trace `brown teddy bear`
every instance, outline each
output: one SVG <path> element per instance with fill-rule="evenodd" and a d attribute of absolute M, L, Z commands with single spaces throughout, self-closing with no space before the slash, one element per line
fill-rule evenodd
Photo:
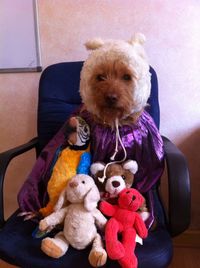
<path fill-rule="evenodd" d="M 114 162 L 107 165 L 101 162 L 96 162 L 91 165 L 90 169 L 91 173 L 100 192 L 101 198 L 103 200 L 107 200 L 111 203 L 116 203 L 118 195 L 124 188 L 130 188 L 133 184 L 134 180 L 134 176 L 138 170 L 138 166 L 136 161 L 132 160 L 128 160 L 122 163 L 116 163 Z M 145 201 L 141 207 L 140 207 L 138 212 L 140 213 L 142 218 L 144 221 L 149 217 L 149 213 L 148 210 L 146 206 L 146 202 Z"/>
<path fill-rule="evenodd" d="M 134 179 L 134 174 L 137 172 L 138 168 L 137 162 L 132 160 L 129 160 L 121 164 L 117 163 L 112 163 L 106 167 L 106 166 L 107 165 L 102 162 L 97 162 L 92 164 L 90 169 L 91 173 L 92 174 L 99 189 L 101 196 L 102 199 L 114 198 L 118 196 L 119 192 L 125 188 L 125 187 L 129 188 L 132 186 Z"/>

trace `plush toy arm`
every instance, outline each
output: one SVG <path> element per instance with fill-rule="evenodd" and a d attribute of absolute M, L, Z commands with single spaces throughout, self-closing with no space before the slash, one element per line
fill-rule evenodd
<path fill-rule="evenodd" d="M 148 234 L 148 231 L 145 224 L 140 215 L 136 213 L 135 218 L 134 228 L 135 228 L 138 235 L 142 238 L 146 238 Z"/>
<path fill-rule="evenodd" d="M 89 174 L 91 162 L 91 154 L 88 152 L 84 152 L 81 156 L 80 162 L 77 168 L 77 174 Z"/>
<path fill-rule="evenodd" d="M 117 206 L 112 205 L 109 203 L 105 201 L 101 201 L 103 202 L 100 202 L 99 208 L 102 213 L 107 216 L 111 216 L 109 217 L 113 216 L 116 211 L 117 207 Z"/>
<path fill-rule="evenodd" d="M 100 228 L 98 229 L 102 229 L 104 228 L 107 221 L 107 220 L 101 212 L 97 209 L 96 208 L 93 212 L 93 217 L 94 215 L 96 225 Z"/>
<path fill-rule="evenodd" d="M 43 219 L 39 222 L 39 229 L 40 231 L 44 231 L 48 229 L 49 227 L 54 226 L 63 222 L 68 209 L 69 208 L 63 208 L 58 211 L 51 214 Z"/>

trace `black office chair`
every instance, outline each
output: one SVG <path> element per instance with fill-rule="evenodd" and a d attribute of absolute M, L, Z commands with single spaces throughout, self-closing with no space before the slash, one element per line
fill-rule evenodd
<path fill-rule="evenodd" d="M 89 248 L 79 251 L 70 247 L 66 255 L 59 259 L 54 259 L 47 256 L 41 251 L 40 246 L 41 240 L 32 237 L 32 233 L 38 224 L 33 221 L 23 221 L 23 218 L 17 217 L 19 209 L 6 221 L 4 220 L 3 197 L 3 186 L 4 178 L 8 164 L 15 157 L 29 150 L 35 148 L 38 157 L 44 147 L 59 129 L 73 111 L 80 105 L 81 101 L 79 94 L 79 82 L 80 72 L 83 62 L 72 62 L 70 63 L 60 63 L 52 65 L 45 69 L 41 76 L 39 88 L 38 121 L 38 137 L 23 145 L 0 154 L 0 257 L 7 262 L 25 268 L 39 268 L 43 267 L 54 268 L 85 268 L 90 267 L 88 260 Z M 167 138 L 163 137 L 168 175 L 169 195 L 169 209 L 166 213 L 159 194 L 160 181 L 153 189 L 155 207 L 154 208 L 157 220 L 157 225 L 155 230 L 149 232 L 148 238 L 144 240 L 144 246 L 137 245 L 136 249 L 136 253 L 139 263 L 139 268 L 163 268 L 168 266 L 171 261 L 173 254 L 173 249 L 171 237 L 175 236 L 183 232 L 188 226 L 190 222 L 190 184 L 187 164 L 184 156 Z M 157 79 L 155 71 L 151 68 L 150 70 L 152 75 L 151 81 L 152 85 L 151 94 L 149 101 L 148 111 L 154 119 L 158 129 L 160 119 L 158 97 L 158 88 Z M 109 260 L 104 267 L 113 268 L 119 267 L 119 263 Z"/>

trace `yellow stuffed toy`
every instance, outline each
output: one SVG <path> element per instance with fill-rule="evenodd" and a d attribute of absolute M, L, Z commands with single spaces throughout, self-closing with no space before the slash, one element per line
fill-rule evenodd
<path fill-rule="evenodd" d="M 84 153 L 89 153 L 90 149 L 89 143 L 90 135 L 90 131 L 89 127 L 85 121 L 81 117 L 75 116 L 77 117 L 71 117 L 68 124 L 66 128 L 66 132 L 67 140 L 69 144 L 66 148 L 62 150 L 53 168 L 52 174 L 50 178 L 48 183 L 47 190 L 49 198 L 49 201 L 47 205 L 39 210 L 39 212 L 42 216 L 46 216 L 52 213 L 55 205 L 57 203 L 59 196 L 62 191 L 66 186 L 68 181 L 74 176 L 78 173 L 88 173 L 90 165 L 90 159 L 89 155 Z"/>
<path fill-rule="evenodd" d="M 37 217 L 42 218 L 47 216 L 53 212 L 57 208 L 54 208 L 63 189 L 65 189 L 69 180 L 76 174 L 88 174 L 90 167 L 91 163 L 90 144 L 90 130 L 89 126 L 85 121 L 85 120 L 78 116 L 74 116 L 69 119 L 66 125 L 64 130 L 64 134 L 66 138 L 67 146 L 63 149 L 58 148 L 54 158 L 52 162 L 52 167 L 53 165 L 51 176 L 48 182 L 47 189 L 49 200 L 45 207 L 36 212 L 23 212 L 19 213 L 19 216 L 25 216 L 24 220 L 28 220 Z M 59 153 L 58 157 L 56 157 L 58 151 Z"/>

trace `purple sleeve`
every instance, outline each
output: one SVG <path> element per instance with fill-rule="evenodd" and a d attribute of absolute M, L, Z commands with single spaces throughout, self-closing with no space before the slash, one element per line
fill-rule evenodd
<path fill-rule="evenodd" d="M 57 148 L 64 143 L 64 137 L 63 133 L 62 128 L 60 130 L 54 137 L 46 146 L 41 153 L 36 162 L 31 172 L 25 181 L 20 190 L 18 194 L 18 200 L 19 208 L 23 211 L 37 211 L 44 205 L 47 200 L 47 194 L 46 190 L 49 176 L 48 177 L 48 172 L 53 158 Z"/>
<path fill-rule="evenodd" d="M 49 174 L 52 161 L 56 152 L 57 148 L 64 144 L 65 140 L 64 139 L 64 132 L 63 130 L 68 118 L 61 128 L 45 147 L 42 151 L 35 164 L 31 172 L 28 177 L 27 177 L 18 194 L 18 200 L 19 208 L 23 211 L 33 211 L 33 212 L 37 211 L 47 203 L 48 199 L 47 188 L 47 184 L 50 177 L 50 174 Z M 74 116 L 78 114 L 81 108 L 81 105 L 80 107 L 70 116 Z"/>

